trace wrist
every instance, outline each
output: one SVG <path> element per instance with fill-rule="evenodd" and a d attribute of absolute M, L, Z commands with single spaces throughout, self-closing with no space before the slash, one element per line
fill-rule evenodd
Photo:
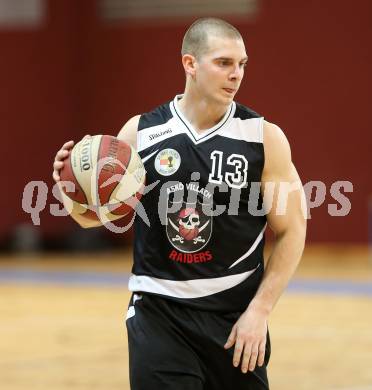
<path fill-rule="evenodd" d="M 264 316 L 267 317 L 269 316 L 272 310 L 272 305 L 271 305 L 267 302 L 254 298 L 250 303 L 247 309 L 248 310 L 252 310 L 256 312 L 257 313 L 259 313 Z"/>

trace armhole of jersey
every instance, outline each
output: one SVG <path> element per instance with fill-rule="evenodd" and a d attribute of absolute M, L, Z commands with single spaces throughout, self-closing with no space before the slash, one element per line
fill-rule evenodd
<path fill-rule="evenodd" d="M 261 119 L 260 122 L 259 127 L 260 141 L 261 141 L 263 145 L 264 143 L 264 129 L 263 131 L 264 123 L 264 117 L 259 118 Z"/>
<path fill-rule="evenodd" d="M 260 124 L 260 128 L 259 128 L 262 145 L 263 157 L 263 162 L 261 174 L 260 177 L 260 181 L 262 178 L 262 176 L 265 165 L 266 158 L 265 153 L 264 135 L 264 117 L 261 117 Z"/>
<path fill-rule="evenodd" d="M 142 116 L 142 114 L 141 114 L 138 121 L 137 128 L 136 137 L 137 149 L 136 147 L 138 153 L 139 152 L 141 151 L 141 146 L 142 146 L 140 142 L 140 132 L 139 127 Z"/>

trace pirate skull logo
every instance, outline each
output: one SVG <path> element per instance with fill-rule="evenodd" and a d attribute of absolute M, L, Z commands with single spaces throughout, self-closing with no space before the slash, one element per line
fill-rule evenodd
<path fill-rule="evenodd" d="M 205 246 L 209 240 L 211 235 L 211 227 L 212 221 L 210 216 L 206 216 L 203 212 L 201 204 L 198 203 L 192 207 L 185 204 L 183 208 L 180 211 L 172 213 L 168 213 L 167 220 L 167 235 L 169 240 L 172 244 L 175 247 L 179 250 L 190 253 L 195 252 Z"/>
<path fill-rule="evenodd" d="M 195 209 L 191 208 L 186 208 L 181 210 L 178 217 L 179 229 L 180 234 L 185 240 L 189 241 L 193 239 L 198 236 L 199 231 L 198 226 L 199 228 L 200 222 L 199 213 Z"/>

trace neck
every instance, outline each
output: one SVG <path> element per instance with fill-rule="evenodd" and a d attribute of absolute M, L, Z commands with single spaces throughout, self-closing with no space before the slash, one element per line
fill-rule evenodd
<path fill-rule="evenodd" d="M 185 92 L 181 100 L 178 101 L 178 106 L 182 113 L 192 125 L 196 131 L 201 132 L 215 126 L 223 117 L 228 109 L 229 105 L 214 104 L 209 100 L 195 91 L 191 91 L 186 88 Z"/>

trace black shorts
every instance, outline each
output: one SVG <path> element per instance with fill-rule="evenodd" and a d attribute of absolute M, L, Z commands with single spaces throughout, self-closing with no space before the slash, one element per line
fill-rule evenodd
<path fill-rule="evenodd" d="M 256 366 L 255 371 L 243 374 L 239 365 L 236 369 L 232 363 L 234 347 L 226 351 L 223 347 L 231 330 L 241 313 L 219 313 L 196 310 L 164 298 L 147 294 L 134 294 L 131 299 L 126 322 L 128 333 L 130 380 L 131 390 L 225 390 L 229 389 L 240 390 L 269 390 L 266 367 L 270 357 L 270 340 L 267 334 L 265 364 L 261 367 Z"/>

